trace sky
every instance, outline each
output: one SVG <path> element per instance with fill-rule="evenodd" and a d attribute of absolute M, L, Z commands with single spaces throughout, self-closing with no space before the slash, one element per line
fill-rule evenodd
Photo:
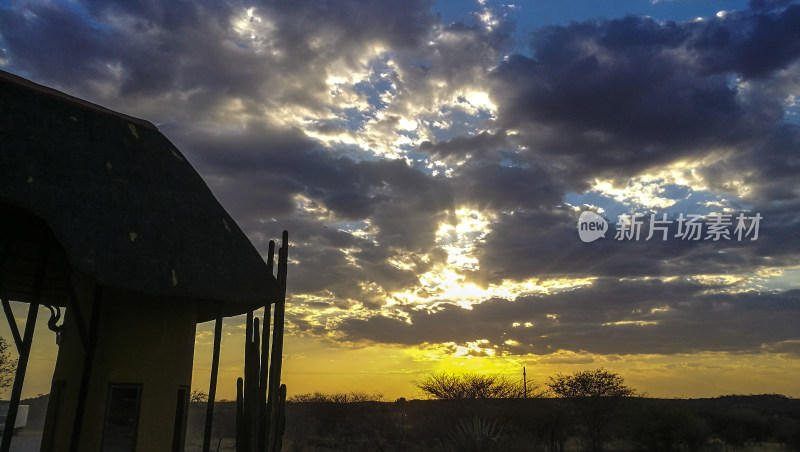
<path fill-rule="evenodd" d="M 726 394 L 779 393 L 800 398 L 800 239 L 800 3 L 792 1 L 625 0 L 612 2 L 523 0 L 513 3 L 493 1 L 164 1 L 0 0 L 0 68 L 115 110 L 151 121 L 183 152 L 262 254 L 284 228 L 291 234 L 284 373 L 289 395 L 317 391 L 382 393 L 386 399 L 422 397 L 411 381 L 437 371 L 499 374 L 544 383 L 549 375 L 602 367 L 620 373 L 632 387 L 656 397 L 708 397 Z M 218 397 L 233 399 L 243 353 L 244 319 L 237 317 L 225 321 Z M 47 393 L 56 349 L 51 332 L 37 332 L 25 393 Z M 198 324 L 193 388 L 207 389 L 214 324 Z M 579 230 L 582 211 L 606 231 L 590 242 Z"/>

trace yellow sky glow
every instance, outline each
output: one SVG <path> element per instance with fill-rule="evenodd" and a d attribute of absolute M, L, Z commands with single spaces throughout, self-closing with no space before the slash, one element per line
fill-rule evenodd
<path fill-rule="evenodd" d="M 800 391 L 793 376 L 800 374 L 800 360 L 790 355 L 778 354 L 710 352 L 672 355 L 602 355 L 561 351 L 545 355 L 498 356 L 480 339 L 463 344 L 447 343 L 405 347 L 388 345 L 335 343 L 320 339 L 288 334 L 285 339 L 285 347 L 283 380 L 287 385 L 289 395 L 313 392 L 343 392 L 358 391 L 383 394 L 385 400 L 393 400 L 399 397 L 420 398 L 425 396 L 410 382 L 436 371 L 500 374 L 512 378 L 521 378 L 522 367 L 526 367 L 529 383 L 543 385 L 551 375 L 601 367 L 619 372 L 631 386 L 654 397 L 709 397 L 728 394 L 778 393 L 793 397 L 800 397 Z M 22 398 L 48 393 L 57 351 L 53 334 L 46 327 L 47 310 L 41 307 Z M 225 320 L 217 394 L 219 399 L 235 399 L 236 379 L 243 374 L 244 316 L 239 316 Z M 198 324 L 192 388 L 207 391 L 212 352 L 213 322 Z M 19 324 L 22 329 L 27 305 L 11 302 Z M 0 323 L 0 336 L 10 339 L 7 322 Z"/>

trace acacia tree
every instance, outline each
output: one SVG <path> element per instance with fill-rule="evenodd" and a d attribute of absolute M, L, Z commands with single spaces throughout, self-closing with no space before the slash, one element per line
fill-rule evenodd
<path fill-rule="evenodd" d="M 549 378 L 547 385 L 552 393 L 558 397 L 567 398 L 580 416 L 586 430 L 586 438 L 591 451 L 602 451 L 603 443 L 607 427 L 614 414 L 618 402 L 620 398 L 635 396 L 637 394 L 634 389 L 624 384 L 624 380 L 619 374 L 602 369 L 579 371 L 571 375 L 558 374 L 554 377 Z"/>
<path fill-rule="evenodd" d="M 601 397 L 627 397 L 635 395 L 636 391 L 624 384 L 624 379 L 619 375 L 601 368 L 596 370 L 579 371 L 571 375 L 558 374 L 554 377 L 550 377 L 547 384 L 551 391 L 560 397 L 564 397 L 573 398 L 578 397 L 582 398 Z"/>
<path fill-rule="evenodd" d="M 14 375 L 16 370 L 17 361 L 13 359 L 8 351 L 8 344 L 4 338 L 0 336 L 0 394 L 2 394 L 13 382 Z"/>
<path fill-rule="evenodd" d="M 189 397 L 190 402 L 208 402 L 209 398 L 208 394 L 205 392 L 201 390 L 195 389 L 193 389 L 190 394 L 190 399 Z"/>
<path fill-rule="evenodd" d="M 450 374 L 446 372 L 442 372 L 429 375 L 419 380 L 413 380 L 412 384 L 434 399 L 449 400 L 503 398 L 521 398 L 525 396 L 525 390 L 522 381 L 508 379 L 500 375 L 456 374 Z M 537 395 L 536 387 L 527 389 L 529 394 Z"/>

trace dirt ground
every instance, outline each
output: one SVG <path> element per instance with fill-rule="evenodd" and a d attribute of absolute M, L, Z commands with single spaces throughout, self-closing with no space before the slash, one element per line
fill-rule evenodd
<path fill-rule="evenodd" d="M 29 431 L 23 430 L 23 431 L 13 436 L 10 449 L 10 452 L 38 452 L 39 450 L 42 435 L 40 431 Z"/>

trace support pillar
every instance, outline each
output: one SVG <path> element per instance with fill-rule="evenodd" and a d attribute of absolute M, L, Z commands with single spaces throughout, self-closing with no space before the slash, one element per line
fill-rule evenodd
<path fill-rule="evenodd" d="M 222 325 L 222 317 L 218 316 L 215 322 L 215 326 L 213 352 L 211 373 L 205 421 L 203 447 L 203 452 L 210 452 L 211 433 L 215 400 L 217 382 L 221 341 Z"/>
<path fill-rule="evenodd" d="M 10 446 L 27 368 L 38 312 L 49 254 L 49 247 L 43 245 L 40 252 L 34 283 L 33 296 L 29 306 L 24 335 L 21 342 L 17 344 L 19 356 L 9 404 L 9 408 L 0 445 L 0 452 L 9 452 Z M 12 315 L 8 320 L 10 324 L 17 325 Z M 3 303 L 5 308 L 9 301 L 4 299 Z"/>
<path fill-rule="evenodd" d="M 79 450 L 85 410 L 89 389 L 95 350 L 95 346 L 97 342 L 97 333 L 102 292 L 102 287 L 96 284 L 92 304 L 92 310 L 89 328 L 89 333 L 88 344 L 84 344 L 82 338 L 82 344 L 85 348 L 84 358 L 77 403 L 70 442 L 70 452 L 78 452 Z"/>

